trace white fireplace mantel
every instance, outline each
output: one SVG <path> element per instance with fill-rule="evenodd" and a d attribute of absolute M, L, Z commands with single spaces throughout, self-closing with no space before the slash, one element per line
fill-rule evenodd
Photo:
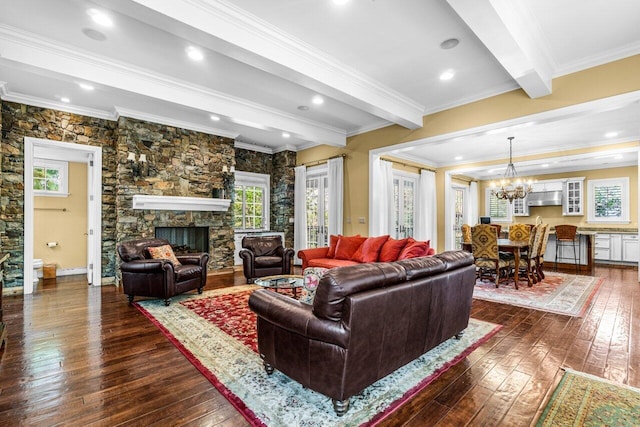
<path fill-rule="evenodd" d="M 209 198 L 170 196 L 133 195 L 133 209 L 156 210 L 194 211 L 228 211 L 231 201 L 230 199 Z"/>

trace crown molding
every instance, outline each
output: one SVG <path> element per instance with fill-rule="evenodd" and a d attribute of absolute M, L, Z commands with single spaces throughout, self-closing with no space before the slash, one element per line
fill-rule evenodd
<path fill-rule="evenodd" d="M 578 61 L 574 61 L 570 63 L 564 64 L 556 69 L 553 77 L 558 77 L 566 75 L 612 62 L 640 54 L 640 41 L 616 48 L 600 55 L 591 56 Z"/>
<path fill-rule="evenodd" d="M 37 107 L 56 110 L 79 115 L 113 121 L 117 121 L 117 115 L 113 112 L 95 109 L 79 106 L 73 104 L 50 100 L 31 96 L 14 92 L 10 92 L 7 88 L 6 84 L 0 84 L 0 93 L 3 101 L 14 102 Z"/>
<path fill-rule="evenodd" d="M 297 152 L 298 150 L 299 149 L 295 146 L 290 144 L 287 144 L 283 145 L 273 149 L 274 154 L 277 153 L 285 151 L 290 151 Z"/>
<path fill-rule="evenodd" d="M 147 97 L 241 120 L 246 123 L 267 123 L 269 128 L 298 135 L 303 139 L 340 147 L 346 146 L 346 134 L 344 130 L 303 118 L 243 99 L 235 97 L 183 81 L 146 69 L 97 55 L 58 43 L 54 43 L 44 38 L 0 23 L 0 48 L 3 58 L 31 66 L 93 82 L 110 87 L 142 95 Z"/>
<path fill-rule="evenodd" d="M 347 133 L 347 137 L 350 137 L 368 132 L 384 128 L 395 124 L 385 120 L 383 121 L 378 121 L 369 125 L 360 127 L 352 130 Z"/>
<path fill-rule="evenodd" d="M 118 117 L 127 117 L 148 122 L 160 124 L 193 131 L 234 139 L 238 137 L 238 133 L 228 131 L 220 129 L 201 125 L 196 123 L 178 120 L 164 116 L 156 115 L 124 107 L 115 106 L 115 110 Z"/>
<path fill-rule="evenodd" d="M 244 142 L 240 141 L 235 141 L 234 146 L 236 148 L 259 152 L 267 154 L 273 154 L 274 152 L 272 148 L 264 146 L 261 146 Z"/>
<path fill-rule="evenodd" d="M 133 0 L 134 2 L 208 34 L 226 42 L 241 51 L 226 51 L 225 54 L 250 65 L 292 81 L 392 122 L 411 129 L 422 128 L 422 112 L 425 108 L 421 104 L 340 61 L 283 31 L 226 0 L 176 0 L 169 2 L 159 2 L 155 0 Z"/>

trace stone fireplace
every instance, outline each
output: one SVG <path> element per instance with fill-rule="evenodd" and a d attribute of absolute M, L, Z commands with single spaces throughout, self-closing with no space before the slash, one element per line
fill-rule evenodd
<path fill-rule="evenodd" d="M 175 253 L 179 254 L 184 253 L 205 252 L 209 253 L 209 227 L 155 227 L 155 237 L 167 240 L 171 245 Z"/>

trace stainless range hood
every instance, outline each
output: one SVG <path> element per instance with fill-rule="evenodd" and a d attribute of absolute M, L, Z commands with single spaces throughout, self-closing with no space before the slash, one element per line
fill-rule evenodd
<path fill-rule="evenodd" d="M 530 193 L 527 197 L 527 206 L 562 206 L 562 190 L 556 190 L 554 191 L 546 191 L 534 192 Z"/>

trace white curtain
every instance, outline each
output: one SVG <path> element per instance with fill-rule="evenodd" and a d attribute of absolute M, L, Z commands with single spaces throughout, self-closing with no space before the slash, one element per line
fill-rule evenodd
<path fill-rule="evenodd" d="M 453 217 L 453 194 L 451 175 L 450 173 L 445 173 L 444 178 L 445 202 L 445 239 L 444 250 L 450 250 L 454 249 Z"/>
<path fill-rule="evenodd" d="M 370 236 L 379 236 L 389 234 L 393 235 L 395 224 L 394 216 L 395 212 L 394 206 L 393 175 L 391 162 L 382 160 L 377 155 L 373 160 L 372 165 L 371 178 L 372 182 L 370 198 L 371 209 L 370 216 Z"/>
<path fill-rule="evenodd" d="M 342 234 L 343 230 L 343 160 L 342 156 L 337 158 L 328 160 L 328 192 L 329 196 L 328 227 L 329 235 L 335 235 Z"/>
<path fill-rule="evenodd" d="M 418 191 L 416 201 L 417 202 L 414 235 L 414 239 L 422 241 L 431 240 L 430 247 L 437 247 L 437 209 L 436 186 L 436 181 L 435 172 L 422 170 L 419 179 Z"/>
<path fill-rule="evenodd" d="M 467 206 L 465 210 L 466 214 L 465 223 L 473 226 L 478 223 L 479 213 L 479 200 L 478 187 L 477 182 L 471 181 L 469 185 L 469 194 Z"/>
<path fill-rule="evenodd" d="M 307 248 L 307 230 L 306 207 L 306 165 L 295 167 L 294 210 L 294 216 L 295 220 L 294 225 L 294 248 L 296 256 L 294 258 L 294 264 L 300 265 L 301 261 L 297 256 L 298 251 L 301 249 Z"/>

